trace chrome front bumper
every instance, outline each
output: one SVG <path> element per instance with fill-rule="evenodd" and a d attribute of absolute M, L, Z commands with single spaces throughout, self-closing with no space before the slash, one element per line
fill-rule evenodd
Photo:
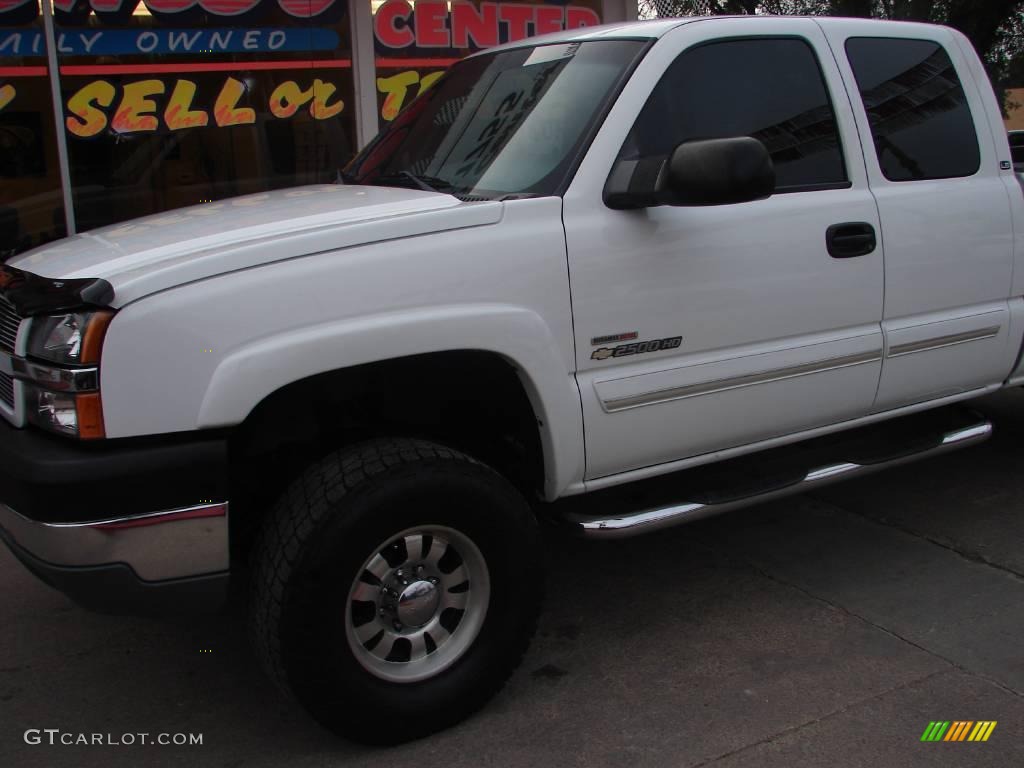
<path fill-rule="evenodd" d="M 11 542 L 32 556 L 50 565 L 64 567 L 81 567 L 120 564 L 128 566 L 140 580 L 148 582 L 164 581 L 224 572 L 229 570 L 228 504 L 225 502 L 98 521 L 77 523 L 47 523 L 30 520 L 4 504 L 0 504 L 0 525 Z"/>
<path fill-rule="evenodd" d="M 23 565 L 43 582 L 60 591 L 84 607 L 106 613 L 133 614 L 206 613 L 219 610 L 227 603 L 230 577 L 227 502 L 79 523 L 54 523 L 31 520 L 0 503 L 0 538 Z"/>
<path fill-rule="evenodd" d="M 226 594 L 229 577 L 228 490 L 228 434 L 210 431 L 103 441 L 73 441 L 34 429 L 18 429 L 0 417 L 0 539 L 33 574 L 80 603 L 103 611 L 128 612 L 193 611 L 198 604 L 204 612 Z"/>

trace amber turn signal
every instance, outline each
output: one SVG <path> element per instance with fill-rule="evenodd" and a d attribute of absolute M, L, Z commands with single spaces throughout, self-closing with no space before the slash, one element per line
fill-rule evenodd
<path fill-rule="evenodd" d="M 86 326 L 82 341 L 80 360 L 80 364 L 98 364 L 101 356 L 103 340 L 109 325 L 114 315 L 113 311 L 95 311 Z"/>
<path fill-rule="evenodd" d="M 104 438 L 105 434 L 101 401 L 99 392 L 79 394 L 75 396 L 78 428 L 78 438 L 83 439 L 95 439 Z"/>

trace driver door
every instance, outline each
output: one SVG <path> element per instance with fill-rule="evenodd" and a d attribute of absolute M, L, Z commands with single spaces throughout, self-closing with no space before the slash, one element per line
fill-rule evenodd
<path fill-rule="evenodd" d="M 867 184 L 850 105 L 822 31 L 811 19 L 758 19 L 752 23 L 736 19 L 687 23 L 659 40 L 638 67 L 600 131 L 563 200 L 574 317 L 578 378 L 584 410 L 588 483 L 595 487 L 633 469 L 639 477 L 672 468 L 672 463 L 864 416 L 870 411 L 879 381 L 882 354 L 883 264 L 877 208 Z M 615 160 L 665 156 L 684 140 L 753 135 L 768 147 L 776 170 L 777 190 L 769 199 L 710 207 L 650 207 L 637 210 L 613 210 L 603 204 L 601 192 Z M 850 224 L 874 229 L 878 244 L 872 251 L 848 258 L 832 256 L 825 240 L 830 226 Z"/>

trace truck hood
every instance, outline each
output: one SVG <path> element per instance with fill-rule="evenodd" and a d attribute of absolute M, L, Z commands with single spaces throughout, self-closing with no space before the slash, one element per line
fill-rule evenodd
<path fill-rule="evenodd" d="M 167 212 L 87 232 L 37 248 L 6 262 L 12 267 L 53 279 L 101 278 L 109 282 L 116 292 L 112 306 L 119 307 L 143 296 L 189 282 L 294 257 L 388 240 L 493 223 L 501 219 L 501 202 L 463 203 L 451 195 L 400 188 L 338 185 L 317 185 L 251 195 Z"/>

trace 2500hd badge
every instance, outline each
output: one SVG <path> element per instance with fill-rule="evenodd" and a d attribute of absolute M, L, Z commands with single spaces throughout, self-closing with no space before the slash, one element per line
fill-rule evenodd
<path fill-rule="evenodd" d="M 657 351 L 675 349 L 681 346 L 682 336 L 675 336 L 666 338 L 618 345 L 614 347 L 601 347 L 592 351 L 591 360 L 603 360 Z"/>

